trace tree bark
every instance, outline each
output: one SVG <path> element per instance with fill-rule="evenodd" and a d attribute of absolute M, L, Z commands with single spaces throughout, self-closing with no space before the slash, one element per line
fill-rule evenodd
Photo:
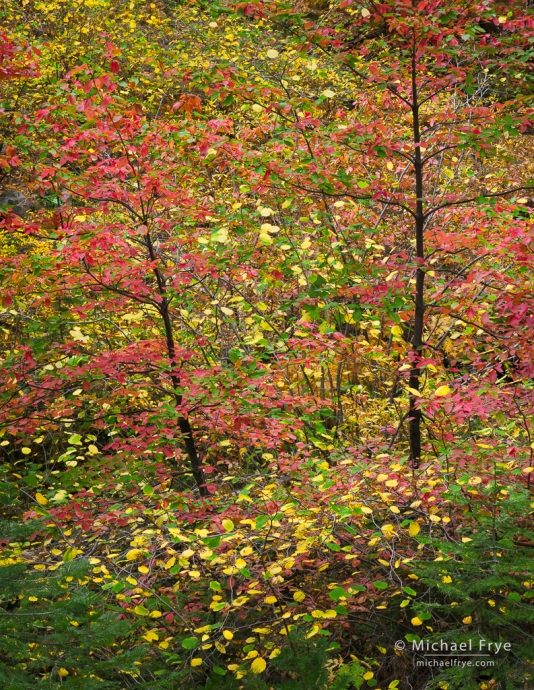
<path fill-rule="evenodd" d="M 412 59 L 412 115 L 413 139 L 415 148 L 414 157 L 414 169 L 416 200 L 416 206 L 414 222 L 414 228 L 416 243 L 416 260 L 418 264 L 416 271 L 416 280 L 414 300 L 415 304 L 414 322 L 412 340 L 412 367 L 410 371 L 409 385 L 415 392 L 420 390 L 420 370 L 418 366 L 422 353 L 425 308 L 424 301 L 424 283 L 425 277 L 424 266 L 424 226 L 425 220 L 423 202 L 424 185 L 423 180 L 423 164 L 420 146 L 421 142 L 420 121 L 417 86 L 416 60 L 414 52 Z M 421 431 L 422 413 L 416 406 L 418 396 L 410 392 L 409 405 L 409 428 L 410 460 L 413 468 L 419 467 L 421 459 L 422 448 Z"/>
<path fill-rule="evenodd" d="M 167 352 L 170 363 L 170 376 L 174 391 L 175 407 L 181 406 L 184 397 L 178 392 L 180 384 L 180 378 L 176 371 L 179 366 L 176 360 L 176 350 L 172 323 L 169 311 L 169 301 L 167 296 L 165 280 L 163 275 L 156 266 L 154 270 L 159 293 L 162 299 L 159 309 L 164 324 Z M 189 419 L 179 412 L 178 424 L 194 478 L 201 496 L 206 497 L 210 494 L 207 489 L 198 451 Z M 147 247 L 151 261 L 156 261 L 156 256 L 148 228 L 145 237 Z"/>

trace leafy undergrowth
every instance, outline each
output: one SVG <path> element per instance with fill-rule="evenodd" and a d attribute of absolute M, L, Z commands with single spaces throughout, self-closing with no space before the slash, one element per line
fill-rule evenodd
<path fill-rule="evenodd" d="M 2 599 L 4 612 L 1 621 L 4 687 L 25 688 L 37 682 L 44 687 L 113 687 L 306 688 L 395 687 L 414 673 L 414 661 L 420 654 L 410 651 L 412 641 L 487 639 L 512 643 L 513 654 L 499 660 L 499 674 L 528 688 L 531 676 L 528 663 L 520 663 L 532 653 L 530 639 L 522 633 L 532 625 L 532 508 L 527 490 L 513 483 L 513 463 L 501 463 L 477 475 L 456 473 L 434 463 L 415 473 L 389 456 L 371 464 L 345 459 L 334 467 L 323 461 L 307 462 L 290 483 L 278 482 L 276 472 L 224 481 L 216 501 L 174 491 L 161 478 L 161 466 L 131 468 L 118 493 L 108 479 L 68 496 L 64 491 L 36 493 L 23 523 L 3 523 Z M 480 687 L 470 670 L 451 669 L 446 684 L 442 675 L 435 687 Z M 406 642 L 406 651 L 395 650 L 397 639 Z M 431 670 L 426 681 L 433 687 Z"/>

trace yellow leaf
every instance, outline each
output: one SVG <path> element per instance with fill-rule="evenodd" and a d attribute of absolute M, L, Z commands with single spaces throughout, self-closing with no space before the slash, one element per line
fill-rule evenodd
<path fill-rule="evenodd" d="M 333 618 L 337 617 L 337 613 L 335 610 L 331 609 L 330 609 L 323 612 L 323 618 Z"/>
<path fill-rule="evenodd" d="M 529 199 L 525 197 L 520 197 L 522 198 L 517 199 L 517 203 L 526 204 L 529 200 Z"/>
<path fill-rule="evenodd" d="M 138 585 L 137 584 L 137 580 L 130 576 L 129 576 L 125 578 L 128 583 L 134 586 Z"/>
<path fill-rule="evenodd" d="M 277 599 L 276 597 L 271 595 L 272 596 L 269 596 L 265 597 L 264 602 L 268 604 L 272 604 L 276 603 Z"/>
<path fill-rule="evenodd" d="M 167 649 L 169 646 L 169 642 L 167 641 L 163 641 L 158 645 L 160 649 Z"/>
<path fill-rule="evenodd" d="M 31 449 L 27 447 L 23 447 L 22 446 L 21 451 L 24 455 L 27 455 L 31 453 Z"/>
<path fill-rule="evenodd" d="M 159 638 L 158 634 L 152 631 L 149 631 L 142 637 L 146 640 L 150 642 L 153 641 L 157 641 Z"/>
<path fill-rule="evenodd" d="M 395 514 L 399 514 L 400 512 L 399 508 L 396 506 L 391 506 L 390 505 L 389 510 Z"/>
<path fill-rule="evenodd" d="M 226 519 L 222 521 L 222 525 L 225 530 L 225 531 L 229 532 L 233 530 L 234 529 L 234 525 L 233 521 L 229 519 Z"/>
<path fill-rule="evenodd" d="M 330 89 L 327 89 L 322 92 L 322 95 L 327 98 L 331 98 L 334 97 L 335 93 Z"/>
<path fill-rule="evenodd" d="M 251 671 L 256 674 L 260 674 L 261 673 L 265 670 L 267 665 L 265 660 L 260 657 L 258 657 L 252 662 L 251 667 Z"/>
<path fill-rule="evenodd" d="M 422 621 L 417 617 L 415 617 L 411 619 L 411 621 L 412 625 L 417 626 L 418 626 L 422 625 Z"/>
<path fill-rule="evenodd" d="M 40 493 L 36 493 L 35 498 L 36 500 L 39 504 L 44 506 L 45 505 L 48 503 L 48 499 L 43 495 Z"/>
<path fill-rule="evenodd" d="M 390 538 L 394 533 L 394 526 L 390 524 L 386 524 L 381 527 L 381 530 L 386 537 L 386 538 Z"/>
<path fill-rule="evenodd" d="M 435 396 L 438 397 L 442 397 L 448 395 L 451 391 L 450 387 L 448 385 L 445 385 L 438 387 L 435 392 Z"/>
<path fill-rule="evenodd" d="M 306 596 L 304 592 L 300 591 L 295 591 L 293 595 L 293 599 L 297 602 L 301 602 L 305 600 Z"/>
<path fill-rule="evenodd" d="M 275 59 L 279 56 L 279 52 L 275 49 L 271 49 L 267 51 L 267 57 L 269 57 L 271 59 Z"/>
<path fill-rule="evenodd" d="M 306 639 L 308 639 L 316 635 L 322 629 L 321 626 L 316 624 L 316 625 L 313 626 L 309 633 L 306 634 Z"/>
<path fill-rule="evenodd" d="M 163 615 L 162 612 L 158 611 L 159 610 L 154 610 L 150 613 L 150 617 L 153 618 L 158 618 L 162 616 Z"/>
<path fill-rule="evenodd" d="M 137 570 L 143 574 L 145 574 L 149 573 L 149 568 L 148 568 L 145 566 L 139 566 Z"/>
<path fill-rule="evenodd" d="M 60 668 L 58 671 L 58 674 L 63 677 L 65 677 L 69 675 L 69 671 L 68 670 L 64 668 Z"/>
<path fill-rule="evenodd" d="M 225 307 L 221 307 L 221 311 L 226 315 L 228 316 L 232 316 L 234 314 L 234 310 L 230 308 Z"/>
<path fill-rule="evenodd" d="M 472 541 L 472 539 L 470 538 L 464 537 L 461 539 L 462 543 L 467 543 Z"/>
<path fill-rule="evenodd" d="M 28 600 L 32 602 L 38 601 L 38 598 L 34 596 L 30 596 L 29 595 Z"/>
<path fill-rule="evenodd" d="M 464 618 L 463 617 L 462 622 L 467 625 L 471 623 L 472 621 L 472 617 L 470 616 L 468 616 Z"/>
<path fill-rule="evenodd" d="M 132 561 L 137 559 L 143 552 L 139 549 L 132 549 L 126 554 L 126 558 L 128 561 Z"/>
<path fill-rule="evenodd" d="M 194 667 L 201 665 L 203 661 L 202 658 L 200 658 L 196 657 L 198 658 L 193 658 L 190 663 L 191 666 Z"/>
<path fill-rule="evenodd" d="M 235 566 L 240 569 L 246 567 L 246 562 L 244 559 L 240 558 L 237 558 L 235 562 Z"/>
<path fill-rule="evenodd" d="M 449 576 L 443 576 L 442 578 L 442 582 L 448 584 L 448 583 L 452 583 L 452 578 Z"/>
<path fill-rule="evenodd" d="M 361 11 L 361 15 L 365 18 L 369 17 L 370 16 L 370 12 L 367 8 L 363 8 Z M 371 676 L 372 678 L 372 675 Z M 365 679 L 365 676 L 364 677 Z"/>
<path fill-rule="evenodd" d="M 420 531 L 420 524 L 414 521 L 410 525 L 408 531 L 410 536 L 415 537 Z"/>
<path fill-rule="evenodd" d="M 416 397 L 421 397 L 421 393 L 417 390 L 413 388 L 408 386 L 407 389 L 409 392 L 411 394 Z"/>
<path fill-rule="evenodd" d="M 391 333 L 395 336 L 402 336 L 403 332 L 402 328 L 400 326 L 396 325 L 391 328 Z"/>
<path fill-rule="evenodd" d="M 232 632 L 228 630 L 223 630 L 222 633 L 223 637 L 227 640 L 229 641 L 233 639 L 234 636 Z"/>
<path fill-rule="evenodd" d="M 374 673 L 370 671 L 368 671 L 363 675 L 363 679 L 367 681 L 367 680 L 371 680 L 374 676 Z"/>
<path fill-rule="evenodd" d="M 63 555 L 63 560 L 64 562 L 68 562 L 74 559 L 79 552 L 78 550 L 72 547 L 68 547 L 65 551 Z"/>
<path fill-rule="evenodd" d="M 164 567 L 167 571 L 168 570 L 174 566 L 176 562 L 176 558 L 173 556 L 165 563 Z"/>

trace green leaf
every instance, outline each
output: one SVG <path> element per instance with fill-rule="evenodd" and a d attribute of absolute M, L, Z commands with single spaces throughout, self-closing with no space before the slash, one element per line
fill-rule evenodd
<path fill-rule="evenodd" d="M 341 587 L 336 587 L 329 592 L 329 597 L 333 600 L 338 600 L 342 597 L 346 596 L 347 594 L 343 588 Z"/>
<path fill-rule="evenodd" d="M 182 642 L 182 647 L 186 649 L 191 650 L 195 649 L 199 646 L 200 642 L 199 638 L 193 637 L 189 637 L 191 638 L 185 638 Z"/>

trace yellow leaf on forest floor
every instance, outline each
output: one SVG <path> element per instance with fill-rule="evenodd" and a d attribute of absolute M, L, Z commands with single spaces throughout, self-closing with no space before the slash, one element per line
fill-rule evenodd
<path fill-rule="evenodd" d="M 415 537 L 420 531 L 420 527 L 419 523 L 414 521 L 410 525 L 408 531 L 410 536 Z"/>
<path fill-rule="evenodd" d="M 131 549 L 126 555 L 126 560 L 131 561 L 136 560 L 139 556 L 143 554 L 143 551 L 139 549 Z"/>
<path fill-rule="evenodd" d="M 265 670 L 267 665 L 265 660 L 260 657 L 258 657 L 252 662 L 251 667 L 251 671 L 256 674 L 260 674 L 261 673 Z"/>
<path fill-rule="evenodd" d="M 159 638 L 158 634 L 153 631 L 148 631 L 145 635 L 141 636 L 144 637 L 142 638 L 150 642 L 159 640 Z"/>

